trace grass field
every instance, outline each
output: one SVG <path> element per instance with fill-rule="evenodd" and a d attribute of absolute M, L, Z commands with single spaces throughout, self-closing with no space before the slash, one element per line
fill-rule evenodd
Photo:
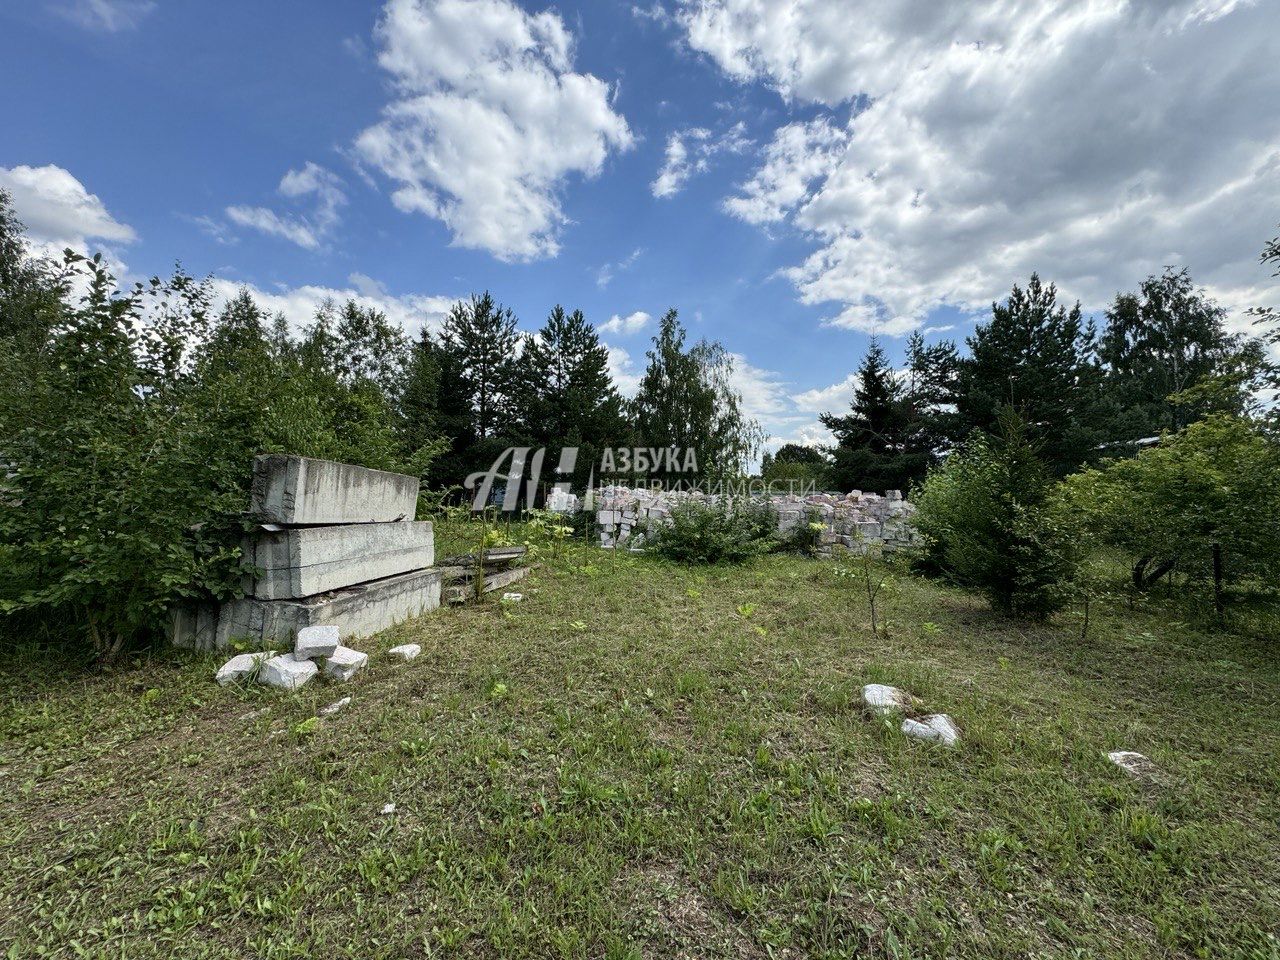
<path fill-rule="evenodd" d="M 1162 610 L 1096 603 L 1086 640 L 1075 612 L 1041 628 L 997 619 L 969 594 L 904 577 L 888 598 L 889 638 L 870 634 L 865 600 L 825 562 L 774 556 L 737 569 L 682 570 L 652 559 L 577 548 L 522 581 L 523 602 L 448 609 L 358 645 L 372 653 L 370 669 L 347 687 L 314 684 L 295 695 L 212 684 L 219 657 L 164 653 L 104 675 L 29 657 L 0 678 L 0 956 L 185 957 L 1144 957 L 1280 958 L 1280 642 L 1273 619 L 1218 635 L 1199 631 Z M 956 719 L 965 738 L 954 752 L 907 741 L 892 721 L 868 718 L 857 704 L 862 684 L 892 682 Z M 1156 761 L 1160 782 L 1135 781 L 1105 759 L 1110 749 L 1137 749 Z M 406 640 L 422 644 L 423 656 L 401 665 L 379 653 Z M 317 708 L 349 693 L 349 709 L 317 720 Z"/>

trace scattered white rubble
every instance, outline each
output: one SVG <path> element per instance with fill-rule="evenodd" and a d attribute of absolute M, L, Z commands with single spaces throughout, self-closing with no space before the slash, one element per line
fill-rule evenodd
<path fill-rule="evenodd" d="M 1136 779 L 1154 781 L 1157 773 L 1155 764 L 1146 756 L 1137 751 L 1110 751 L 1107 758 L 1125 772 Z"/>
<path fill-rule="evenodd" d="M 519 602 L 523 600 L 523 594 L 519 592 L 507 592 L 502 595 L 502 602 Z"/>
<path fill-rule="evenodd" d="M 873 712 L 880 715 L 884 715 L 905 710 L 909 707 L 911 700 L 910 695 L 896 687 L 882 684 L 867 684 L 862 689 L 862 698 L 865 705 Z"/>
<path fill-rule="evenodd" d="M 226 686 L 237 681 L 251 676 L 258 668 L 261 663 L 273 656 L 273 652 L 243 653 L 233 657 L 220 667 L 215 676 L 216 682 L 221 686 Z"/>
<path fill-rule="evenodd" d="M 336 714 L 342 710 L 350 704 L 352 700 L 351 696 L 347 696 L 318 710 L 318 715 L 323 716 L 331 716 Z"/>
<path fill-rule="evenodd" d="M 326 625 L 305 627 L 298 631 L 295 643 L 294 652 L 298 659 L 313 659 L 331 657 L 339 645 L 339 632 L 337 626 Z"/>
<path fill-rule="evenodd" d="M 421 651 L 420 645 L 411 643 L 393 647 L 387 651 L 388 655 L 406 662 L 411 660 L 420 655 Z"/>
<path fill-rule="evenodd" d="M 356 673 L 365 667 L 368 661 L 368 654 L 347 647 L 339 646 L 325 660 L 324 671 L 325 675 L 341 682 L 346 682 L 352 679 Z"/>
<path fill-rule="evenodd" d="M 316 663 L 309 659 L 298 659 L 295 654 L 285 654 L 269 659 L 263 666 L 258 675 L 259 682 L 275 687 L 288 690 L 296 690 L 304 685 L 319 673 Z"/>
<path fill-rule="evenodd" d="M 386 815 L 391 815 L 395 813 L 397 808 L 395 803 L 389 802 L 382 807 L 379 814 Z"/>
<path fill-rule="evenodd" d="M 955 746 L 960 738 L 959 730 L 950 717 L 944 714 L 933 714 L 925 717 L 921 720 L 905 719 L 900 727 L 903 733 L 914 738 L 941 743 L 946 746 Z"/>

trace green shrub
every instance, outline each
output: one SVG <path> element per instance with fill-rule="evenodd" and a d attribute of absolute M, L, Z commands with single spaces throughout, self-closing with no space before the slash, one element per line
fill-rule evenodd
<path fill-rule="evenodd" d="M 391 399 L 367 377 L 343 377 L 320 350 L 308 357 L 281 331 L 269 337 L 264 317 L 245 293 L 213 317 L 211 286 L 178 272 L 170 279 L 119 291 L 100 258 L 88 260 L 69 253 L 60 265 L 29 257 L 0 193 L 0 465 L 0 613 L 6 614 L 5 632 L 106 658 L 160 633 L 171 605 L 182 598 L 227 599 L 239 590 L 244 567 L 240 551 L 254 454 L 284 451 L 394 469 L 422 463 L 431 451 L 405 452 L 397 445 Z"/>
<path fill-rule="evenodd" d="M 1078 564 L 1078 547 L 1066 512 L 1057 506 L 1046 470 L 1026 436 L 1024 423 L 1008 410 L 1001 415 L 999 436 L 978 435 L 929 474 L 915 498 L 917 510 L 913 521 L 924 539 L 925 559 L 957 582 L 982 592 L 995 610 L 1011 615 L 1042 618 L 1062 607 L 1072 595 Z"/>
<path fill-rule="evenodd" d="M 714 502 L 687 500 L 672 507 L 668 523 L 651 525 L 646 540 L 660 555 L 679 562 L 693 564 L 737 563 L 766 552 L 776 544 L 774 516 L 765 504 L 742 500 L 732 502 L 723 498 Z"/>
<path fill-rule="evenodd" d="M 1113 461 L 1064 480 L 1065 497 L 1090 532 L 1130 555 L 1134 585 L 1143 590 L 1164 575 L 1178 570 L 1193 582 L 1206 583 L 1212 581 L 1214 546 L 1218 547 L 1224 583 L 1253 579 L 1272 585 L 1280 574 L 1280 446 L 1256 425 L 1236 417 L 1217 414 L 1164 438 L 1132 459 Z"/>

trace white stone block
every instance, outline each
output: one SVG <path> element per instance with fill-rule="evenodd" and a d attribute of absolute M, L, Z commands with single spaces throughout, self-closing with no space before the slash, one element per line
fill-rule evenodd
<path fill-rule="evenodd" d="M 271 652 L 241 654 L 231 658 L 216 672 L 215 679 L 220 686 L 226 686 L 239 680 L 247 678 L 257 671 L 260 665 L 272 656 Z"/>
<path fill-rule="evenodd" d="M 339 648 L 339 632 L 337 627 L 332 625 L 304 627 L 298 631 L 294 650 L 295 656 L 299 659 L 313 659 L 329 657 Z"/>
<path fill-rule="evenodd" d="M 303 686 L 318 674 L 318 668 L 313 661 L 306 659 L 299 660 L 292 654 L 284 654 L 267 660 L 258 675 L 259 682 L 282 689 L 295 690 Z"/>
<path fill-rule="evenodd" d="M 327 676 L 340 682 L 348 681 L 367 665 L 368 657 L 366 653 L 339 645 L 325 661 L 324 671 Z"/>
<path fill-rule="evenodd" d="M 420 655 L 421 651 L 420 645 L 411 643 L 397 646 L 388 650 L 388 655 L 406 662 L 411 660 Z"/>
<path fill-rule="evenodd" d="M 862 690 L 862 698 L 865 705 L 872 711 L 881 715 L 904 710 L 910 705 L 910 695 L 896 687 L 882 684 L 866 684 Z"/>
<path fill-rule="evenodd" d="M 955 746 L 960 738 L 959 729 L 947 715 L 929 715 L 921 721 L 910 719 L 904 720 L 901 727 L 902 732 L 911 737 L 927 741 L 938 742 L 948 747 Z"/>

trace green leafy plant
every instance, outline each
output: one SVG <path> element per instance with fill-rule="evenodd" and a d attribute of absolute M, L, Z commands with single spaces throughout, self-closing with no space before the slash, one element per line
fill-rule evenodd
<path fill-rule="evenodd" d="M 730 502 L 726 499 L 710 502 L 690 499 L 672 506 L 668 522 L 649 526 L 648 541 L 660 555 L 680 563 L 700 564 L 739 563 L 766 552 L 775 544 L 773 515 L 767 506 L 749 501 Z"/>

